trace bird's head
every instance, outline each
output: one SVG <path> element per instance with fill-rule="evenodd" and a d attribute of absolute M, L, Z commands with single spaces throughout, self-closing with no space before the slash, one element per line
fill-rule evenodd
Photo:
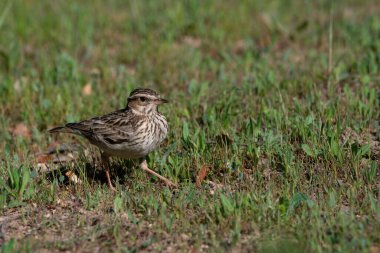
<path fill-rule="evenodd" d="M 158 112 L 158 105 L 169 102 L 165 99 L 161 98 L 159 94 L 153 90 L 152 89 L 138 88 L 131 92 L 128 98 L 128 103 L 127 107 L 128 107 L 142 114 L 146 114 L 148 115 L 153 114 Z"/>

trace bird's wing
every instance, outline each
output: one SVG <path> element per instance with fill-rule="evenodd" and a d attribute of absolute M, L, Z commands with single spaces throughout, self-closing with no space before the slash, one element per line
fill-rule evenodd
<path fill-rule="evenodd" d="M 104 141 L 110 144 L 117 144 L 125 142 L 125 140 L 130 139 L 133 134 L 134 130 L 134 125 L 128 112 L 124 110 L 120 110 L 103 116 L 93 118 L 76 123 L 69 123 L 65 126 L 71 129 L 74 131 L 90 140 L 97 141 Z"/>

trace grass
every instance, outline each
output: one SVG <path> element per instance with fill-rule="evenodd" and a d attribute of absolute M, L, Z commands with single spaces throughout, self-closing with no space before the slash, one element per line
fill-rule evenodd
<path fill-rule="evenodd" d="M 181 252 L 221 252 L 380 252 L 380 147 L 379 108 L 380 29 L 379 4 L 375 1 L 239 1 L 135 1 L 16 1 L 0 2 L 0 228 L 0 242 L 3 252 L 77 251 L 124 252 L 150 251 Z M 60 124 L 102 114 L 124 106 L 131 89 L 141 86 L 155 88 L 172 102 L 160 109 L 169 119 L 170 133 L 166 142 L 149 157 L 149 165 L 181 186 L 177 189 L 171 190 L 139 169 L 135 163 L 113 160 L 113 177 L 116 181 L 118 192 L 113 194 L 107 187 L 96 162 L 97 151 L 82 139 L 66 135 L 50 136 L 46 129 Z M 90 152 L 79 151 L 78 159 L 68 167 L 46 175 L 37 171 L 36 156 L 54 143 L 78 143 Z M 83 183 L 75 184 L 67 180 L 64 171 L 68 169 L 75 171 Z M 207 171 L 201 186 L 196 187 L 196 179 L 202 168 Z M 91 86 L 91 92 L 82 92 L 85 86 Z"/>

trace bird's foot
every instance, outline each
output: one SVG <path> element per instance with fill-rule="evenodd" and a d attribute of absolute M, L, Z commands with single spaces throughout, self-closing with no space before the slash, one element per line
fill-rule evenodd
<path fill-rule="evenodd" d="M 151 174 L 156 176 L 163 181 L 170 187 L 175 187 L 175 188 L 179 186 L 170 180 L 162 176 L 156 172 L 148 168 L 148 166 L 146 160 L 144 160 L 140 165 L 141 168 L 145 171 Z"/>

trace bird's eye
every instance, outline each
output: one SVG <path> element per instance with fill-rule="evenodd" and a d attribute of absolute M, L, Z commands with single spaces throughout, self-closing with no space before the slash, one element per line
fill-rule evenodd
<path fill-rule="evenodd" d="M 146 98 L 145 97 L 141 97 L 139 98 L 141 102 L 145 102 L 146 100 Z"/>

